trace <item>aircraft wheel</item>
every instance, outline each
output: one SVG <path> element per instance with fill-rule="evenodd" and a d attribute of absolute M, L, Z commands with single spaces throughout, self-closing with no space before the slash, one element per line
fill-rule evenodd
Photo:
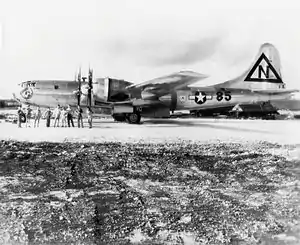
<path fill-rule="evenodd" d="M 136 113 L 131 113 L 127 115 L 127 119 L 130 124 L 136 124 L 140 123 L 141 117 L 141 115 Z"/>

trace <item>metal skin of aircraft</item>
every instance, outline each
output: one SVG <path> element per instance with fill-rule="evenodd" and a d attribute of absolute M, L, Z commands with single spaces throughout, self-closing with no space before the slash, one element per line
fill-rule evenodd
<path fill-rule="evenodd" d="M 78 74 L 78 77 L 73 80 L 36 80 L 26 81 L 18 84 L 18 89 L 13 95 L 14 99 L 21 104 L 37 106 L 44 108 L 55 108 L 58 104 L 62 106 L 70 105 L 72 107 L 76 107 L 79 103 L 83 108 L 89 106 L 95 109 L 99 112 L 104 108 L 111 109 L 111 105 L 101 100 L 102 96 L 100 92 L 100 100 L 98 101 L 104 102 L 99 106 L 95 105 L 95 100 L 99 98 L 96 94 L 92 93 L 90 97 L 91 97 L 91 103 L 89 103 L 89 86 L 90 88 L 89 80 L 91 83 L 92 87 L 94 87 L 93 91 L 98 91 L 99 87 L 97 83 L 92 82 L 93 71 L 89 68 L 89 74 L 88 81 L 85 81 L 86 77 L 81 77 L 81 69 Z M 78 102 L 78 96 L 80 93 L 79 100 Z"/>
<path fill-rule="evenodd" d="M 107 78 L 103 79 L 98 79 L 92 82 L 91 106 L 95 109 L 99 108 L 100 112 L 104 108 L 111 109 L 112 116 L 118 121 L 122 121 L 126 120 L 130 123 L 139 123 L 142 117 L 170 117 L 170 111 L 181 110 L 190 110 L 201 114 L 206 111 L 230 110 L 237 105 L 260 105 L 264 103 L 275 101 L 280 104 L 281 101 L 287 101 L 297 90 L 290 90 L 286 89 L 285 84 L 282 80 L 281 73 L 281 66 L 279 54 L 276 48 L 271 44 L 265 42 L 260 48 L 255 61 L 250 68 L 237 78 L 210 86 L 196 87 L 190 86 L 193 84 L 208 77 L 202 74 L 191 71 L 183 71 L 175 73 L 138 84 L 134 84 L 127 81 Z M 15 99 L 22 103 L 45 107 L 56 107 L 57 104 L 66 105 L 77 106 L 78 102 L 78 92 L 80 89 L 80 104 L 83 106 L 88 105 L 88 98 L 89 82 L 82 81 L 80 72 L 77 80 L 69 81 L 47 80 L 34 80 L 21 83 L 19 91 L 14 95 Z M 92 79 L 92 71 L 89 69 L 89 80 Z"/>
<path fill-rule="evenodd" d="M 286 89 L 285 83 L 282 81 L 281 72 L 281 66 L 279 54 L 276 48 L 272 44 L 266 43 L 260 46 L 260 48 L 254 63 L 243 74 L 234 79 L 210 86 L 200 87 L 193 87 L 189 85 L 206 77 L 205 76 L 194 72 L 187 72 L 177 73 L 170 77 L 160 78 L 136 85 L 131 85 L 127 87 L 131 100 L 127 102 L 122 102 L 114 104 L 113 116 L 121 120 L 125 118 L 129 119 L 129 122 L 134 122 L 139 123 L 141 116 L 157 116 L 168 117 L 170 112 L 176 110 L 189 110 L 206 115 L 207 112 L 228 111 L 238 105 L 250 105 L 257 106 L 259 110 L 266 103 L 270 103 L 275 102 L 282 105 L 291 98 L 294 93 L 299 91 L 295 89 L 291 90 Z M 184 74 L 189 78 L 193 77 L 196 79 L 191 79 L 186 82 L 179 75 Z M 299 111 L 300 105 L 296 106 Z M 285 109 L 296 109 L 291 107 Z"/>

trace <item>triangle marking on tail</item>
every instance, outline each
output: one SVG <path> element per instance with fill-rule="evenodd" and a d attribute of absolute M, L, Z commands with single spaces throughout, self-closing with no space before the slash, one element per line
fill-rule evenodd
<path fill-rule="evenodd" d="M 283 83 L 282 79 L 281 78 L 269 60 L 264 53 L 262 53 L 246 77 L 244 81 L 247 82 L 260 82 L 279 83 Z M 264 60 L 266 64 L 265 68 L 262 64 Z M 256 73 L 256 74 L 253 73 L 257 72 Z"/>

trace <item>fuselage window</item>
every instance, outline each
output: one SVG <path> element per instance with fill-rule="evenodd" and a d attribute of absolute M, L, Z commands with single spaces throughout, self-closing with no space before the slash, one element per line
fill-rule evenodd
<path fill-rule="evenodd" d="M 58 85 L 54 85 L 54 89 L 59 89 L 59 86 Z"/>
<path fill-rule="evenodd" d="M 36 85 L 36 83 L 28 83 L 28 87 L 35 87 Z"/>

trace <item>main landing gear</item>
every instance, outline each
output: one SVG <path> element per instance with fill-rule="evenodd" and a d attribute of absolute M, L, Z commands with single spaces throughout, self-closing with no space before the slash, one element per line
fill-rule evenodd
<path fill-rule="evenodd" d="M 127 121 L 131 124 L 136 124 L 140 123 L 141 117 L 142 116 L 138 113 L 129 113 L 131 114 L 127 114 L 127 117 L 126 115 Z"/>
<path fill-rule="evenodd" d="M 141 119 L 141 115 L 138 113 L 122 113 L 118 114 L 113 114 L 112 117 L 113 117 L 115 121 L 122 122 L 126 121 L 131 124 L 139 124 Z"/>

